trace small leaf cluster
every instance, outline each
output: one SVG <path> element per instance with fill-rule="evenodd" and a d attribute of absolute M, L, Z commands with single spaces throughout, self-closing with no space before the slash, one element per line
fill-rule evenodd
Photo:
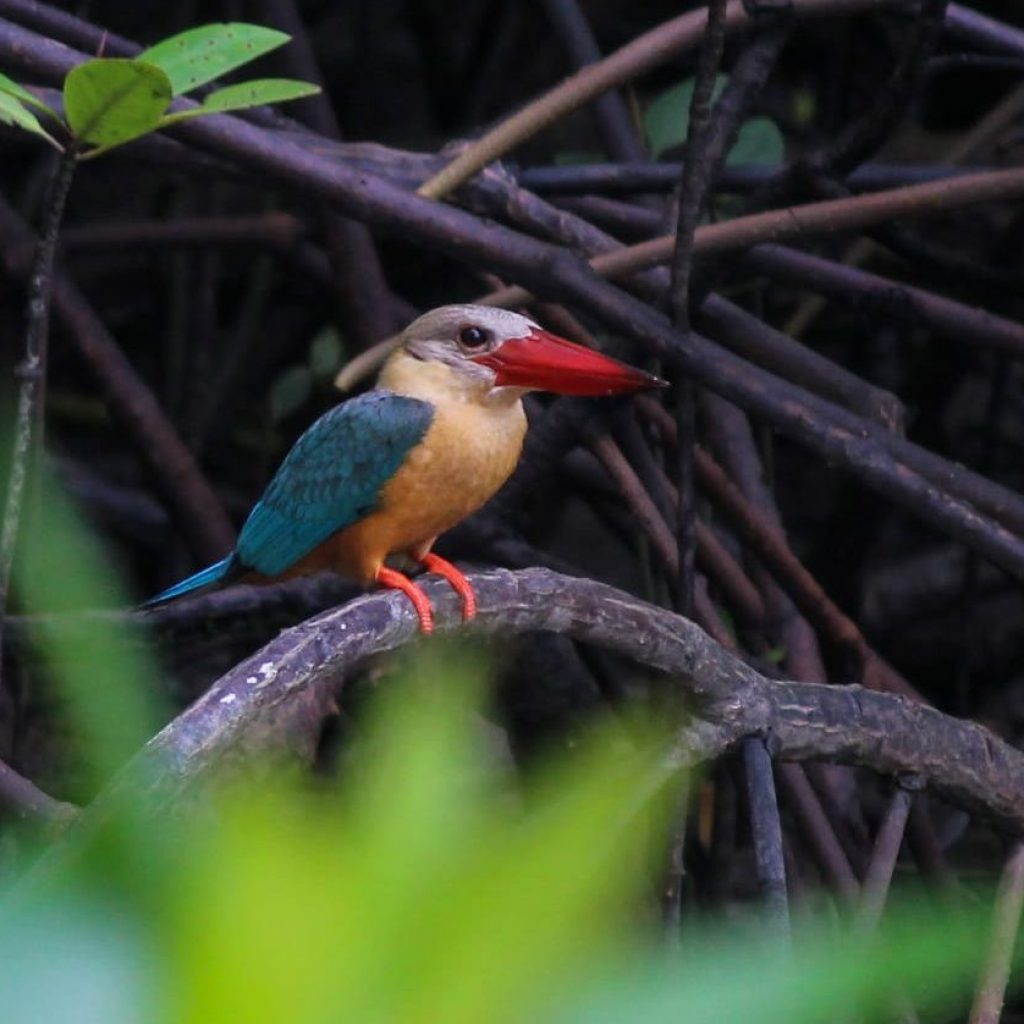
<path fill-rule="evenodd" d="M 278 78 L 257 79 L 225 86 L 208 92 L 199 105 L 171 111 L 171 102 L 283 45 L 291 37 L 277 30 L 244 23 L 216 23 L 193 28 L 155 44 L 134 58 L 94 58 L 74 67 L 66 77 L 63 90 L 64 120 L 21 84 L 0 73 L 0 121 L 39 135 L 60 150 L 64 148 L 36 115 L 43 115 L 50 127 L 58 123 L 83 158 L 91 157 L 159 129 L 192 118 L 303 98 L 319 92 L 318 86 L 297 80 Z"/>

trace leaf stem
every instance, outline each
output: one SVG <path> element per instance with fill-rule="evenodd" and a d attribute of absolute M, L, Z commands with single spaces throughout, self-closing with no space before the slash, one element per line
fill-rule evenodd
<path fill-rule="evenodd" d="M 37 245 L 28 286 L 24 359 L 14 371 L 19 383 L 13 445 L 8 485 L 0 534 L 0 650 L 2 650 L 3 628 L 27 485 L 37 463 L 42 444 L 53 271 L 58 236 L 68 193 L 78 158 L 77 148 L 72 142 L 62 153 L 48 191 L 42 231 Z"/>

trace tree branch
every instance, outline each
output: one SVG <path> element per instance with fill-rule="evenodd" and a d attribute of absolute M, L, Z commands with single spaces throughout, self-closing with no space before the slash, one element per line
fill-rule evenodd
<path fill-rule="evenodd" d="M 695 720 L 682 731 L 675 756 L 681 764 L 717 756 L 748 735 L 771 735 L 773 753 L 782 760 L 833 759 L 891 774 L 914 773 L 939 794 L 1017 834 L 1024 832 L 1024 756 L 978 724 L 957 720 L 921 704 L 859 688 L 771 681 L 725 651 L 690 621 L 593 580 L 569 578 L 541 568 L 515 572 L 496 570 L 470 575 L 479 603 L 477 620 L 463 631 L 468 635 L 504 634 L 543 629 L 608 648 L 675 677 L 694 701 Z M 401 594 L 379 593 L 358 598 L 285 632 L 226 674 L 199 700 L 158 734 L 113 785 L 140 785 L 161 803 L 176 797 L 225 762 L 257 761 L 283 746 L 312 748 L 320 718 L 331 710 L 347 673 L 369 656 L 399 647 L 418 637 L 413 610 Z M 422 584 L 435 607 L 437 627 L 442 634 L 462 627 L 460 603 L 445 582 L 429 579 Z"/>

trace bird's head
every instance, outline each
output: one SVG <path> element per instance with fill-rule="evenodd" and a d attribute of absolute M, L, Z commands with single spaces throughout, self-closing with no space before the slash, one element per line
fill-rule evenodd
<path fill-rule="evenodd" d="M 524 315 L 498 308 L 475 305 L 451 305 L 434 309 L 415 320 L 402 335 L 402 352 L 415 360 L 443 365 L 468 387 L 486 389 L 543 390 L 565 395 L 594 396 L 612 395 L 663 386 L 664 382 L 654 376 L 548 332 Z"/>

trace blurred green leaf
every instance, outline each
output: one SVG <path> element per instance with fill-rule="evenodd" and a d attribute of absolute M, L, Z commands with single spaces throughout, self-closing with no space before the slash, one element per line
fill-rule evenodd
<path fill-rule="evenodd" d="M 652 955 L 605 970 L 588 992 L 563 1014 L 552 1017 L 559 1024 L 618 1024 L 635 1021 L 647 1024 L 744 1024 L 755 1019 L 760 1024 L 818 1024 L 827 1020 L 891 1021 L 902 1016 L 897 1010 L 909 1000 L 921 1014 L 938 1013 L 948 1020 L 966 1003 L 985 949 L 985 921 L 982 914 L 923 912 L 917 907 L 896 904 L 880 932 L 864 938 L 825 929 L 821 922 L 803 921 L 792 947 L 747 929 L 728 934 L 705 923 L 700 936 L 693 934 L 677 960 Z"/>
<path fill-rule="evenodd" d="M 148 947 L 144 931 L 128 917 L 111 912 L 111 907 L 81 894 L 5 915 L 0 930 L 0 985 L 4 994 L 4 1019 L 11 1024 L 42 1022 L 49 1024 L 132 1024 L 156 1018 L 158 991 L 156 961 Z"/>
<path fill-rule="evenodd" d="M 86 759 L 84 789 L 90 791 L 117 771 L 153 732 L 164 713 L 157 698 L 160 675 L 148 653 L 114 610 L 129 604 L 104 555 L 48 474 L 41 472 L 38 497 L 13 581 L 16 595 L 25 612 L 39 616 L 40 653 L 69 710 L 74 735 L 79 739 Z"/>
<path fill-rule="evenodd" d="M 309 367 L 316 378 L 333 377 L 343 364 L 345 357 L 345 347 L 339 332 L 332 326 L 328 326 L 317 333 L 310 345 Z"/>
<path fill-rule="evenodd" d="M 666 151 L 684 143 L 688 132 L 690 111 L 695 83 L 695 79 L 688 79 L 665 90 L 652 100 L 644 113 L 644 127 L 650 150 L 655 159 L 659 159 Z M 768 117 L 755 117 L 743 123 L 726 162 L 732 165 L 781 162 L 784 150 L 784 140 L 778 128 Z M 713 90 L 712 102 L 716 101 L 728 83 L 727 76 L 719 74 L 716 78 Z"/>
<path fill-rule="evenodd" d="M 644 128 L 649 147 L 654 158 L 659 159 L 664 152 L 685 142 L 688 130 L 690 110 L 696 80 L 691 78 L 677 84 L 658 94 L 648 105 L 644 114 Z M 717 99 L 727 83 L 726 76 L 717 74 L 713 90 L 713 100 Z"/>
<path fill-rule="evenodd" d="M 0 73 L 0 93 L 5 93 L 15 97 L 24 104 L 52 117 L 56 116 L 52 110 L 42 101 L 27 89 L 4 74 Z"/>
<path fill-rule="evenodd" d="M 138 59 L 160 67 L 170 80 L 174 97 L 184 94 L 260 57 L 289 41 L 290 36 L 277 30 L 245 23 L 212 23 L 193 28 L 163 40 L 139 54 Z"/>
<path fill-rule="evenodd" d="M 309 401 L 313 387 L 313 374 L 307 365 L 297 365 L 287 369 L 278 376 L 271 387 L 269 401 L 271 418 L 276 424 L 299 410 Z"/>
<path fill-rule="evenodd" d="M 49 143 L 59 149 L 61 148 L 54 138 L 42 128 L 34 114 L 29 110 L 13 95 L 5 91 L 0 91 L 0 123 L 14 125 L 46 139 Z"/>
<path fill-rule="evenodd" d="M 157 126 L 171 99 L 171 85 L 165 73 L 159 68 L 141 61 L 115 58 L 97 58 L 78 65 L 69 72 L 64 85 L 65 112 L 70 126 L 79 140 L 104 148 L 109 148 L 142 136 Z"/>
<path fill-rule="evenodd" d="M 207 95 L 199 107 L 166 115 L 161 122 L 162 126 L 204 115 L 247 109 L 260 105 L 290 101 L 320 93 L 320 87 L 313 84 L 291 79 L 264 79 L 245 82 L 225 87 Z"/>
<path fill-rule="evenodd" d="M 360 1021 L 459 1022 L 534 1020 L 580 964 L 621 944 L 626 907 L 648 877 L 635 854 L 657 830 L 642 812 L 651 806 L 651 778 L 665 779 L 657 747 L 641 753 L 608 747 L 603 733 L 570 764 L 551 768 L 556 780 L 524 805 L 483 749 L 478 715 L 481 669 L 471 661 L 429 660 L 399 686 L 392 680 L 362 742 L 367 768 L 351 778 L 342 801 L 299 799 L 294 792 L 231 799 L 216 818 L 216 829 L 189 859 L 194 869 L 180 892 L 178 955 L 186 971 L 180 983 L 186 1020 L 313 1021 L 343 1018 Z"/>
<path fill-rule="evenodd" d="M 736 140 L 727 158 L 727 163 L 736 166 L 755 164 L 777 165 L 782 162 L 784 155 L 784 140 L 780 131 L 773 121 L 766 117 L 755 117 L 745 122 L 741 127 Z"/>

